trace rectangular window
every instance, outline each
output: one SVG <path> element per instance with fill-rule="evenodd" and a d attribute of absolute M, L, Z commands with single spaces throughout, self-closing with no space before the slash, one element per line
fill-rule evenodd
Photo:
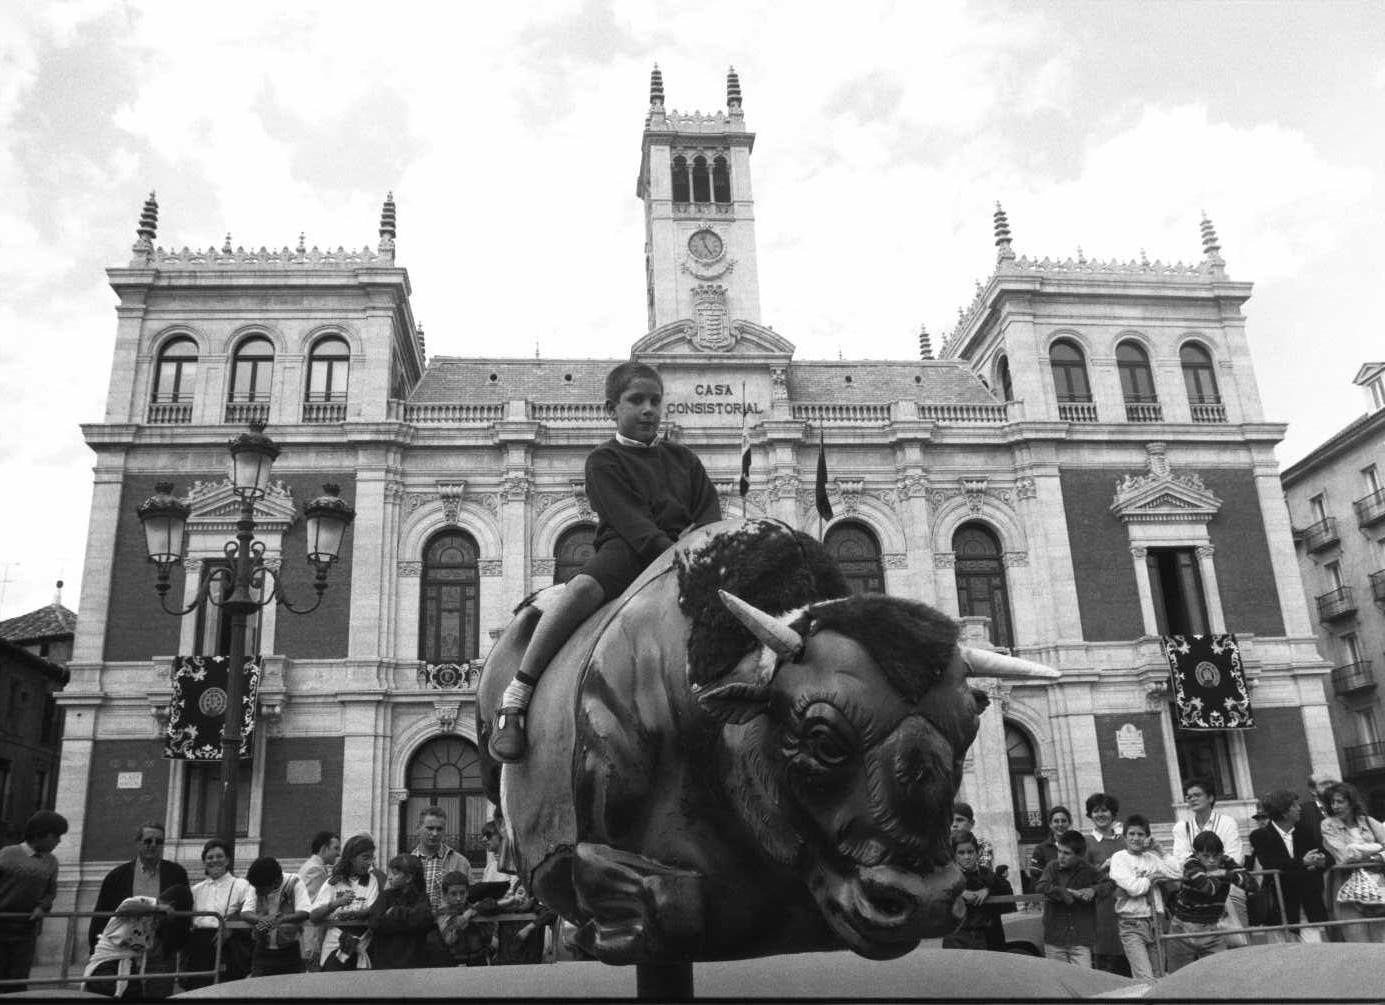
<path fill-rule="evenodd" d="M 230 656 L 231 614 L 208 598 L 197 608 L 196 615 L 193 655 L 212 656 L 219 655 Z M 247 618 L 245 653 L 251 656 L 259 654 L 260 613 L 256 611 Z M 229 577 L 223 576 L 209 588 L 221 600 L 228 598 L 231 592 Z M 207 562 L 202 570 L 204 584 L 216 568 L 230 568 L 228 564 Z"/>
<path fill-rule="evenodd" d="M 1205 635 L 1208 631 L 1208 619 L 1197 560 L 1194 548 L 1149 548 L 1147 555 L 1147 565 L 1158 630 L 1161 635 Z"/>
<path fill-rule="evenodd" d="M 184 797 L 182 835 L 189 838 L 210 837 L 216 833 L 222 793 L 220 762 L 189 762 L 185 763 Z M 248 832 L 251 770 L 252 761 L 242 759 L 238 764 L 236 831 L 238 836 L 245 836 Z"/>
<path fill-rule="evenodd" d="M 1343 584 L 1341 575 L 1340 564 L 1337 560 L 1324 564 L 1324 570 L 1328 582 L 1329 590 L 1340 590 Z"/>
<path fill-rule="evenodd" d="M 1183 730 L 1178 728 L 1177 709 L 1171 705 L 1169 714 L 1173 717 L 1175 745 L 1181 779 L 1180 791 L 1190 778 L 1205 778 L 1212 781 L 1216 789 L 1216 797 L 1221 800 L 1238 798 L 1230 748 L 1230 740 L 1227 732 L 1208 732 Z"/>
<path fill-rule="evenodd" d="M 1361 661 L 1358 639 L 1356 633 L 1347 633 L 1342 636 L 1342 641 L 1347 664 L 1354 664 Z"/>
<path fill-rule="evenodd" d="M 0 758 L 0 823 L 9 823 L 12 818 L 11 807 L 12 785 L 12 765 L 10 760 Z"/>
<path fill-rule="evenodd" d="M 35 773 L 34 792 L 34 812 L 52 808 L 49 801 L 48 780 L 48 773 L 46 769 L 37 769 Z"/>
<path fill-rule="evenodd" d="M 1312 523 L 1319 523 L 1327 518 L 1324 497 L 1321 493 L 1310 498 L 1309 503 Z"/>
<path fill-rule="evenodd" d="M 1385 407 L 1385 379 L 1381 378 L 1377 378 L 1368 384 L 1371 395 L 1373 406 L 1376 410 Z"/>
<path fill-rule="evenodd" d="M 1358 738 L 1361 744 L 1373 744 L 1379 742 L 1379 736 L 1374 711 L 1370 708 L 1356 710 L 1355 715 Z"/>
<path fill-rule="evenodd" d="M 1380 491 L 1381 487 L 1376 465 L 1372 464 L 1362 469 L 1361 473 L 1366 492 L 1369 495 Z"/>

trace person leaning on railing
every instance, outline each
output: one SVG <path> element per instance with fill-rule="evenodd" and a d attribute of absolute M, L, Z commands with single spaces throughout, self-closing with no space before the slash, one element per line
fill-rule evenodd
<path fill-rule="evenodd" d="M 1340 926 L 1346 942 L 1385 942 L 1385 877 L 1380 869 L 1385 860 L 1385 826 L 1371 817 L 1358 790 L 1348 783 L 1336 783 L 1327 788 L 1324 799 L 1330 814 L 1322 820 L 1321 828 L 1322 844 L 1340 866 L 1357 865 L 1354 869 L 1337 868 L 1328 873 L 1328 901 L 1338 921 L 1375 918 L 1380 920 Z"/>
<path fill-rule="evenodd" d="M 193 908 L 193 895 L 186 885 L 178 884 L 161 891 L 156 898 L 140 895 L 128 897 L 117 906 L 100 933 L 83 975 L 86 979 L 81 990 L 111 997 L 128 997 L 142 999 L 163 999 L 173 994 L 172 976 L 133 982 L 128 979 L 133 975 L 172 971 L 189 926 L 187 917 L 170 917 L 176 912 L 190 912 Z"/>

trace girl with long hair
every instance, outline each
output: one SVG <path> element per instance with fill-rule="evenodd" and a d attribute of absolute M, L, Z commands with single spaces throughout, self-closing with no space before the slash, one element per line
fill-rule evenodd
<path fill-rule="evenodd" d="M 372 869 L 376 847 L 370 834 L 357 834 L 347 840 L 337 861 L 314 901 L 309 918 L 315 924 L 324 922 L 320 957 L 322 970 L 370 969 L 371 963 L 368 953 L 371 936 L 367 928 L 370 910 L 379 896 L 380 887 Z"/>
<path fill-rule="evenodd" d="M 372 957 L 375 969 L 402 969 L 427 965 L 426 939 L 434 924 L 433 912 L 426 891 L 423 863 L 412 854 L 400 854 L 389 860 L 385 889 L 373 906 L 370 914 L 369 929 L 372 934 Z"/>
<path fill-rule="evenodd" d="M 1321 826 L 1322 844 L 1340 866 L 1357 865 L 1356 869 L 1334 869 L 1329 872 L 1329 901 L 1337 920 L 1359 922 L 1340 926 L 1347 942 L 1385 942 L 1385 880 L 1382 876 L 1382 865 L 1385 861 L 1385 827 L 1369 815 L 1359 790 L 1348 783 L 1335 783 L 1325 791 L 1324 801 L 1330 815 L 1324 818 Z M 1369 917 L 1380 919 L 1373 923 L 1359 921 Z"/>

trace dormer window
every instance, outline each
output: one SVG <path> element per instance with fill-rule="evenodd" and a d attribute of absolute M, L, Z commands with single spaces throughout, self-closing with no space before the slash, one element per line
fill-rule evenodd
<path fill-rule="evenodd" d="M 1368 387 L 1371 396 L 1372 404 L 1372 410 L 1378 410 L 1385 407 L 1385 376 L 1380 376 L 1369 382 Z"/>

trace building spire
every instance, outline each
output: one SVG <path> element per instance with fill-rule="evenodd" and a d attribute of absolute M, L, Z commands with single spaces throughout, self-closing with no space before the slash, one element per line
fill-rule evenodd
<path fill-rule="evenodd" d="M 56 588 L 53 601 L 53 606 L 58 607 L 62 605 L 62 589 L 64 584 L 62 580 L 60 579 L 56 581 Z"/>
<path fill-rule="evenodd" d="M 664 105 L 664 87 L 662 74 L 656 62 L 653 66 L 650 78 L 650 104 L 652 109 L 662 110 Z"/>
<path fill-rule="evenodd" d="M 738 75 L 732 65 L 728 70 L 726 83 L 728 112 L 733 115 L 742 111 L 742 94 Z"/>
<path fill-rule="evenodd" d="M 387 195 L 382 206 L 379 228 L 379 239 L 378 251 L 382 254 L 387 254 L 392 261 L 394 252 L 397 232 L 396 221 L 396 209 L 392 189 Z"/>
<path fill-rule="evenodd" d="M 1204 210 L 1202 214 L 1200 227 L 1204 258 L 1207 264 L 1219 275 L 1224 275 L 1225 262 L 1220 253 L 1221 247 L 1213 225 Z"/>
<path fill-rule="evenodd" d="M 930 337 L 925 324 L 921 324 L 919 330 L 918 337 L 920 354 L 920 358 L 926 360 L 930 360 L 934 358 Z"/>
<path fill-rule="evenodd" d="M 995 204 L 994 221 L 995 243 L 997 250 L 997 262 L 1014 260 L 1015 256 L 1011 246 L 1011 232 L 1009 227 L 1007 214 L 998 200 Z"/>
<path fill-rule="evenodd" d="M 151 264 L 153 260 L 154 242 L 157 233 L 158 207 L 155 193 L 152 189 L 143 206 L 137 227 L 137 239 L 131 249 L 134 254 L 130 264 L 134 266 Z"/>

